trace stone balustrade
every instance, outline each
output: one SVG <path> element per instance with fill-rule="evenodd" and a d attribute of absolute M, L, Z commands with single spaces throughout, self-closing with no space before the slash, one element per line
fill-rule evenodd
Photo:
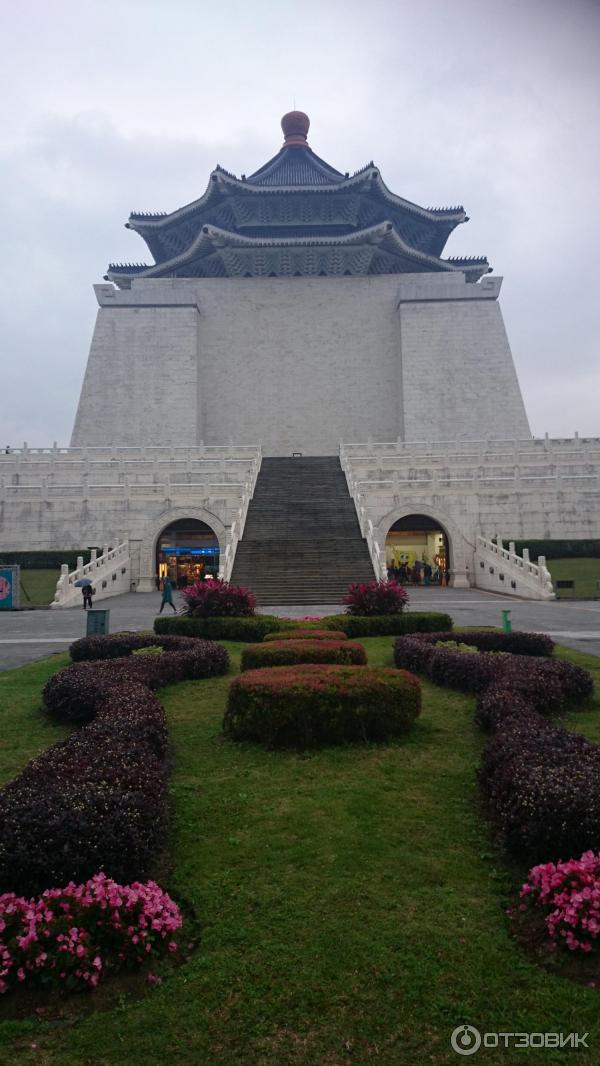
<path fill-rule="evenodd" d="M 108 545 L 104 546 L 101 554 L 97 556 L 97 550 L 92 548 L 90 563 L 84 564 L 82 556 L 78 557 L 76 569 L 69 571 L 67 563 L 62 565 L 61 574 L 58 580 L 54 599 L 50 606 L 54 608 L 64 608 L 82 605 L 82 589 L 75 584 L 82 579 L 90 579 L 95 593 L 94 602 L 115 595 L 129 591 L 131 586 L 131 562 L 128 542 L 124 542 L 112 548 Z"/>
<path fill-rule="evenodd" d="M 520 540 L 557 539 L 592 539 L 600 536 L 600 439 L 550 439 L 413 442 L 402 441 L 341 444 L 339 457 L 376 572 L 384 572 L 377 560 L 385 559 L 386 535 L 397 520 L 415 514 L 436 520 L 449 537 L 452 583 L 456 588 L 476 585 L 509 594 L 547 598 L 553 595 L 550 576 L 543 560 L 535 572 L 527 559 L 502 557 L 501 579 L 490 555 L 496 556 L 498 530 Z"/>

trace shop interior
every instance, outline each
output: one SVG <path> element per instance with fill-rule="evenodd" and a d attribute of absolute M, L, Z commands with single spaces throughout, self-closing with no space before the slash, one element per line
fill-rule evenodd
<path fill-rule="evenodd" d="M 158 587 L 162 588 L 165 576 L 169 576 L 175 588 L 182 588 L 199 580 L 203 580 L 207 576 L 216 577 L 219 569 L 219 546 L 217 537 L 208 525 L 198 520 L 190 519 L 181 519 L 168 526 L 160 535 L 157 546 L 156 570 Z"/>

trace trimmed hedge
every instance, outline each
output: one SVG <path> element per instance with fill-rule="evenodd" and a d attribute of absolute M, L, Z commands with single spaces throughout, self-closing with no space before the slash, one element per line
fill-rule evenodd
<path fill-rule="evenodd" d="M 101 719 L 52 747 L 30 762 L 17 778 L 0 791 L 0 893 L 8 890 L 32 895 L 56 884 L 85 880 L 101 870 L 124 882 L 146 877 L 155 856 L 164 841 L 166 822 L 166 770 L 162 754 L 166 738 L 165 712 L 146 686 L 129 684 L 117 686 L 103 697 Z"/>
<path fill-rule="evenodd" d="M 122 632 L 103 636 L 83 637 L 70 645 L 69 651 L 72 661 L 104 660 L 129 656 L 135 651 L 151 647 L 159 647 L 166 651 L 180 651 L 193 650 L 198 644 L 197 638 L 189 636 L 158 636 L 152 633 Z"/>
<path fill-rule="evenodd" d="M 518 554 L 522 554 L 523 548 L 529 548 L 531 560 L 535 560 L 541 555 L 545 556 L 547 560 L 562 558 L 600 558 L 600 540 L 596 539 L 586 540 L 521 540 L 515 542 L 515 549 Z"/>
<path fill-rule="evenodd" d="M 227 640 L 243 642 L 257 642 L 262 640 L 266 634 L 289 627 L 285 621 L 275 616 L 257 615 L 246 617 L 214 617 L 204 618 L 174 615 L 173 617 L 157 617 L 154 622 L 154 631 L 159 634 L 171 634 L 216 640 Z M 297 628 L 297 621 L 292 625 Z"/>
<path fill-rule="evenodd" d="M 300 665 L 249 671 L 232 680 L 223 724 L 224 732 L 233 739 L 257 741 L 269 747 L 288 747 L 300 749 L 353 742 L 386 741 L 405 734 L 412 729 L 421 707 L 420 683 L 414 676 L 394 669 L 331 665 L 327 666 Z"/>
<path fill-rule="evenodd" d="M 267 634 L 292 630 L 332 630 L 341 631 L 349 637 L 390 636 L 419 632 L 428 632 L 452 629 L 452 620 L 449 615 L 439 612 L 411 612 L 402 614 L 375 616 L 355 616 L 344 614 L 326 616 L 317 621 L 307 622 L 260 614 L 249 617 L 227 617 L 195 618 L 180 616 L 157 617 L 154 622 L 155 633 L 184 635 L 217 640 L 228 640 L 244 642 L 257 642 L 263 640 Z"/>
<path fill-rule="evenodd" d="M 0 565 L 19 565 L 24 569 L 59 569 L 66 562 L 71 570 L 76 568 L 78 556 L 83 557 L 84 565 L 90 561 L 91 555 L 90 548 L 64 551 L 63 550 L 17 551 L 0 551 Z M 97 548 L 98 553 L 103 549 Z"/>
<path fill-rule="evenodd" d="M 394 662 L 397 667 L 427 674 L 432 681 L 468 692 L 485 693 L 490 685 L 497 684 L 503 689 L 522 693 L 535 710 L 552 715 L 563 709 L 571 702 L 583 702 L 592 692 L 593 682 L 588 672 L 572 664 L 542 656 L 544 647 L 553 647 L 552 641 L 540 634 L 515 633 L 507 634 L 472 631 L 458 634 L 427 634 L 418 636 L 399 638 L 394 644 Z M 486 648 L 496 644 L 497 650 L 519 647 L 528 650 L 523 654 L 494 654 L 484 651 L 476 655 L 436 647 L 437 643 L 449 640 Z M 481 710 L 481 724 L 485 723 L 487 711 Z"/>
<path fill-rule="evenodd" d="M 310 629 L 306 627 L 302 628 L 292 629 L 286 632 L 281 630 L 271 633 L 267 633 L 263 639 L 267 642 L 283 640 L 300 640 L 304 639 L 317 640 L 348 640 L 347 634 L 340 630 L 326 629 Z"/>
<path fill-rule="evenodd" d="M 163 708 L 151 690 L 172 681 L 213 676 L 228 671 L 229 657 L 226 649 L 205 641 L 184 641 L 182 651 L 165 651 L 162 655 L 75 662 L 49 680 L 42 694 L 47 711 L 62 721 L 89 723 L 33 760 L 0 793 L 0 893 L 9 891 L 32 895 L 53 885 L 84 881 L 101 871 L 124 883 L 146 877 L 166 834 L 166 770 L 167 730 Z M 75 654 L 99 655 L 103 647 L 108 656 L 124 649 L 122 634 L 116 638 L 94 638 L 92 642 L 76 642 Z M 134 651 L 135 635 L 129 635 L 129 652 Z"/>
<path fill-rule="evenodd" d="M 187 650 L 168 652 L 155 656 L 132 656 L 93 662 L 76 662 L 50 678 L 43 690 L 43 703 L 49 714 L 62 721 L 83 722 L 91 720 L 95 715 L 97 707 L 109 691 L 122 682 L 137 682 L 152 690 L 181 680 L 195 680 L 225 674 L 229 667 L 229 656 L 225 648 L 212 642 L 195 640 Z M 111 638 L 95 638 L 103 641 Z"/>
<path fill-rule="evenodd" d="M 588 849 L 600 849 L 600 746 L 589 744 L 583 737 L 552 726 L 546 719 L 574 703 L 583 704 L 593 693 L 593 680 L 589 673 L 573 664 L 550 658 L 553 643 L 541 634 L 475 632 L 454 635 L 445 633 L 401 638 L 395 642 L 394 657 L 397 666 L 426 672 L 436 682 L 479 693 L 475 717 L 481 727 L 494 732 L 484 752 L 478 777 L 491 821 L 508 850 L 529 863 L 579 854 Z M 525 654 L 463 654 L 436 647 L 437 642 L 451 640 L 485 648 L 521 650 Z"/>
<path fill-rule="evenodd" d="M 490 630 L 465 630 L 460 632 L 430 632 L 426 635 L 417 637 L 419 641 L 433 645 L 440 643 L 453 642 L 473 646 L 484 652 L 503 652 L 522 655 L 546 657 L 551 656 L 555 645 L 551 638 L 544 634 L 520 631 L 514 631 L 510 633 Z"/>
<path fill-rule="evenodd" d="M 345 637 L 342 641 L 330 640 L 317 640 L 307 639 L 274 641 L 246 646 L 241 652 L 241 667 L 243 671 L 266 667 L 274 667 L 304 663 L 329 663 L 353 665 L 366 665 L 367 659 L 366 652 L 362 645 L 351 642 Z"/>
<path fill-rule="evenodd" d="M 600 746 L 590 744 L 581 736 L 553 726 L 532 711 L 527 715 L 523 714 L 504 719 L 501 726 L 489 742 L 483 756 L 479 779 L 491 820 L 507 849 L 514 855 L 531 863 L 580 854 L 589 849 L 597 851 L 600 847 Z"/>
<path fill-rule="evenodd" d="M 359 616 L 344 614 L 323 617 L 319 623 L 320 628 L 342 630 L 348 637 L 391 636 L 421 632 L 436 632 L 440 630 L 452 630 L 452 618 L 447 613 L 435 612 L 409 612 L 400 614 L 386 615 Z"/>

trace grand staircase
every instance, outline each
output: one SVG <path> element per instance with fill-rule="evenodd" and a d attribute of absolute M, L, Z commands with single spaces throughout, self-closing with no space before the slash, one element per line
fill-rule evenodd
<path fill-rule="evenodd" d="M 374 572 L 366 544 L 361 536 L 354 504 L 349 494 L 345 478 L 337 457 L 303 457 L 299 458 L 267 458 L 263 460 L 252 501 L 248 511 L 243 539 L 238 545 L 231 578 L 232 583 L 248 587 L 254 592 L 260 605 L 339 604 L 350 582 L 373 580 Z"/>

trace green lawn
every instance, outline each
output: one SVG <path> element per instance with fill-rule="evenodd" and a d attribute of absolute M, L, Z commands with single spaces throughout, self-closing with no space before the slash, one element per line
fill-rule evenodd
<path fill-rule="evenodd" d="M 194 1066 L 330 1066 L 378 1063 L 389 1066 L 462 1061 L 450 1050 L 449 1035 L 456 1025 L 467 1022 L 488 1031 L 589 1031 L 590 1052 L 578 1051 L 577 1062 L 600 1062 L 599 993 L 539 970 L 520 953 L 508 935 L 504 909 L 513 884 L 502 856 L 491 846 L 486 825 L 477 812 L 475 776 L 483 739 L 472 723 L 472 699 L 425 684 L 423 714 L 411 738 L 392 746 L 332 749 L 305 756 L 277 753 L 223 741 L 220 731 L 227 679 L 183 683 L 162 691 L 172 734 L 173 868 L 165 888 L 195 907 L 202 926 L 200 947 L 188 962 L 142 999 L 81 1017 L 73 1025 L 27 1019 L 0 1023 L 0 1061 L 58 1066 L 164 1066 L 173 1062 Z M 0 759 L 0 780 L 9 780 L 27 759 L 63 733 L 38 713 L 40 685 L 67 660 L 64 655 L 0 675 L 4 746 Z M 564 1062 L 567 1051 L 506 1052 L 491 1050 L 472 1061 Z M 593 709 L 570 716 L 569 725 L 600 741 L 600 701 Z M 371 664 L 391 664 L 392 637 L 364 639 Z M 564 650 L 563 657 L 593 668 L 600 682 L 600 660 Z M 228 644 L 237 662 L 241 645 Z"/>
<path fill-rule="evenodd" d="M 556 589 L 557 598 L 600 598 L 600 590 L 597 585 L 600 580 L 600 558 L 567 558 L 547 560 L 547 565 L 554 583 L 558 580 L 574 580 L 576 586 L 572 589 Z"/>
<path fill-rule="evenodd" d="M 57 581 L 60 575 L 60 569 L 34 569 L 26 570 L 22 569 L 20 573 L 21 581 L 21 592 L 20 603 L 21 607 L 36 606 L 47 606 L 54 598 Z"/>

